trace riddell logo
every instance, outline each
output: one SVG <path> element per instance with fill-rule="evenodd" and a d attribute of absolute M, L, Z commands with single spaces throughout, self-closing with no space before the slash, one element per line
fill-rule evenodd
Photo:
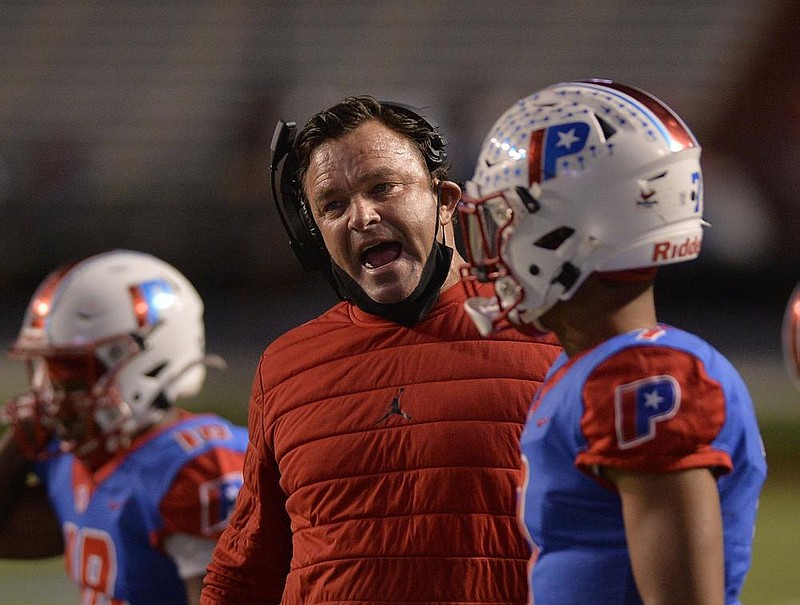
<path fill-rule="evenodd" d="M 682 258 L 699 254 L 701 247 L 701 238 L 696 236 L 694 239 L 687 238 L 682 244 L 677 244 L 667 241 L 655 243 L 653 249 L 652 261 L 665 261 Z"/>

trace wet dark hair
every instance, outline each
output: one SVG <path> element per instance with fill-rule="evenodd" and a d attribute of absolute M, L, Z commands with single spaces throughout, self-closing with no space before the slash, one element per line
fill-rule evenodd
<path fill-rule="evenodd" d="M 297 181 L 302 193 L 302 184 L 309 166 L 311 155 L 318 146 L 327 141 L 338 138 L 355 130 L 369 120 L 377 120 L 390 129 L 409 139 L 415 144 L 433 179 L 446 180 L 449 165 L 444 159 L 444 140 L 432 124 L 412 110 L 389 103 L 383 103 L 368 95 L 347 97 L 336 104 L 312 116 L 297 136 L 294 147 L 298 162 L 296 172 Z"/>

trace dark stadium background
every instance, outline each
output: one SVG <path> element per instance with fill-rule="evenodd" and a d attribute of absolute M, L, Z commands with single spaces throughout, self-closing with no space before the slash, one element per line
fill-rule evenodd
<path fill-rule="evenodd" d="M 796 479 L 800 422 L 800 393 L 791 387 L 780 358 L 780 329 L 784 305 L 800 273 L 800 13 L 795 0 L 616 0 L 592 1 L 368 0 L 181 0 L 99 3 L 81 0 L 0 0 L 0 347 L 12 342 L 31 292 L 48 271 L 64 261 L 119 246 L 151 252 L 174 264 L 195 283 L 206 301 L 209 349 L 228 358 L 228 372 L 211 374 L 205 395 L 190 406 L 219 412 L 244 423 L 250 378 L 261 349 L 278 334 L 324 310 L 334 299 L 324 282 L 299 270 L 271 205 L 268 180 L 269 144 L 276 118 L 293 119 L 302 124 L 312 113 L 348 94 L 368 94 L 424 107 L 445 133 L 455 180 L 468 179 L 484 133 L 498 115 L 515 100 L 552 82 L 602 76 L 642 87 L 663 98 L 684 117 L 702 143 L 707 215 L 710 223 L 700 261 L 663 270 L 658 290 L 663 320 L 700 333 L 733 359 L 752 389 L 763 428 L 771 471 L 762 502 L 754 565 L 746 588 L 745 603 L 787 605 L 800 603 L 800 487 Z M 77 603 L 58 559 L 41 563 L 0 563 L 0 603 Z M 22 368 L 0 360 L 0 401 L 22 389 Z"/>

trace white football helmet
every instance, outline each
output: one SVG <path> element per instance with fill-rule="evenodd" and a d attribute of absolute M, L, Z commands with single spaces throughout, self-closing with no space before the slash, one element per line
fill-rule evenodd
<path fill-rule="evenodd" d="M 11 356 L 27 361 L 31 391 L 5 405 L 5 420 L 18 426 L 17 434 L 29 456 L 44 457 L 42 437 L 55 435 L 61 439 L 62 450 L 72 450 L 84 456 L 103 446 L 108 453 L 127 445 L 135 434 L 159 420 L 177 398 L 195 395 L 205 380 L 205 340 L 202 300 L 193 286 L 177 269 L 149 254 L 121 249 L 99 254 L 52 272 L 40 285 L 29 304 L 19 336 L 11 348 Z"/>
<path fill-rule="evenodd" d="M 795 386 L 800 390 L 800 283 L 798 283 L 788 301 L 785 312 L 782 329 L 782 341 L 784 358 L 787 370 L 792 381 Z"/>
<path fill-rule="evenodd" d="M 484 336 L 509 320 L 516 326 L 543 329 L 537 319 L 560 300 L 567 300 L 593 271 L 614 272 L 652 267 L 696 258 L 702 245 L 703 205 L 700 148 L 695 137 L 679 117 L 661 101 L 644 91 L 602 79 L 555 84 L 518 101 L 497 120 L 483 142 L 473 178 L 468 182 L 460 208 L 468 264 L 462 268 L 462 280 L 471 297 L 465 306 Z M 477 297 L 476 282 L 494 282 L 495 298 Z"/>

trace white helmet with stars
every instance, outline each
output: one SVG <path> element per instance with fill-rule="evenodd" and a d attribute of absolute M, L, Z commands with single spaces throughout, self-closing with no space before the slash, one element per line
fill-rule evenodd
<path fill-rule="evenodd" d="M 466 305 L 481 333 L 487 334 L 508 319 L 517 325 L 541 327 L 536 320 L 559 300 L 567 300 L 593 271 L 612 272 L 653 267 L 697 258 L 702 243 L 703 205 L 699 142 L 679 117 L 661 101 L 640 89 L 605 80 L 589 80 L 555 84 L 514 103 L 496 122 L 484 140 L 473 177 L 466 184 L 466 193 L 460 207 L 468 263 L 462 270 L 462 279 L 469 292 L 475 295 L 475 281 L 494 282 L 496 295 L 492 300 L 473 296 Z"/>
<path fill-rule="evenodd" d="M 127 445 L 136 433 L 158 421 L 168 407 L 181 397 L 192 396 L 200 390 L 205 378 L 205 338 L 202 300 L 190 282 L 171 265 L 149 254 L 125 250 L 115 250 L 93 256 L 51 273 L 38 288 L 29 304 L 20 333 L 11 350 L 11 355 L 29 362 L 31 392 L 5 405 L 6 420 L 12 423 L 32 420 L 48 426 L 37 434 L 52 434 L 61 437 L 63 448 L 85 455 L 101 445 L 110 452 Z M 80 374 L 85 388 L 78 393 L 54 384 L 53 373 L 69 367 Z M 32 443 L 28 449 L 40 455 L 43 443 Z M 78 418 L 86 425 L 76 431 L 74 425 Z"/>

